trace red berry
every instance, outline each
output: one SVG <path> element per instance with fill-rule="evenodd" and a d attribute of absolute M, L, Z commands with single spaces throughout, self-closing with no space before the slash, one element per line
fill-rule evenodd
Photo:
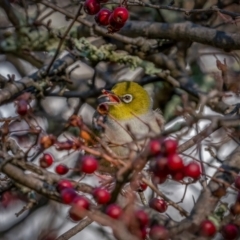
<path fill-rule="evenodd" d="M 239 234 L 239 230 L 237 226 L 233 224 L 228 224 L 224 226 L 223 227 L 221 231 L 222 235 L 225 240 L 233 240 L 237 238 Z"/>
<path fill-rule="evenodd" d="M 185 177 L 184 172 L 180 171 L 176 172 L 171 173 L 172 179 L 176 181 L 180 181 Z"/>
<path fill-rule="evenodd" d="M 122 214 L 122 208 L 116 204 L 112 204 L 108 206 L 106 210 L 106 214 L 110 217 L 116 219 L 120 218 L 120 217 Z"/>
<path fill-rule="evenodd" d="M 168 162 L 167 158 L 160 156 L 162 157 L 160 157 L 156 160 L 152 162 L 150 167 L 152 171 L 153 171 L 155 176 L 159 177 L 160 179 L 164 179 L 164 180 L 166 179 L 168 174 L 169 174 Z"/>
<path fill-rule="evenodd" d="M 72 220 L 75 222 L 82 220 L 82 217 L 75 212 L 73 208 L 70 208 L 69 211 L 69 216 L 71 219 Z"/>
<path fill-rule="evenodd" d="M 113 13 L 112 13 L 109 18 L 109 24 L 114 31 L 118 31 L 119 30 L 124 26 L 125 22 L 120 22 L 120 23 L 114 20 L 113 15 Z"/>
<path fill-rule="evenodd" d="M 168 157 L 168 168 L 173 171 L 181 171 L 184 167 L 182 158 L 177 154 L 174 154 Z"/>
<path fill-rule="evenodd" d="M 28 111 L 28 104 L 26 100 L 19 100 L 17 103 L 17 113 L 22 116 L 26 114 Z"/>
<path fill-rule="evenodd" d="M 56 140 L 55 136 L 54 136 L 50 134 L 51 135 L 46 135 L 41 137 L 40 142 L 41 146 L 45 149 L 48 148 L 54 144 Z"/>
<path fill-rule="evenodd" d="M 137 191 L 141 191 L 139 192 L 144 191 L 147 189 L 148 185 L 146 183 L 142 182 L 140 182 L 139 187 L 140 185 L 140 189 Z"/>
<path fill-rule="evenodd" d="M 109 202 L 111 197 L 111 194 L 106 189 L 102 188 L 96 188 L 93 192 L 93 196 L 96 201 L 100 204 L 105 204 Z"/>
<path fill-rule="evenodd" d="M 95 0 L 86 0 L 84 4 L 84 10 L 87 14 L 92 15 L 93 15 L 97 14 L 100 10 L 101 6 L 100 7 L 100 3 Z"/>
<path fill-rule="evenodd" d="M 90 208 L 90 203 L 88 199 L 83 196 L 77 196 L 73 199 L 72 203 L 72 207 L 73 207 L 77 210 L 83 210 L 81 209 L 89 210 Z"/>
<path fill-rule="evenodd" d="M 154 199 L 151 199 L 149 203 L 149 207 L 150 207 L 157 211 L 161 213 L 165 212 L 167 210 L 168 206 L 165 200 L 156 198 L 152 198 Z"/>
<path fill-rule="evenodd" d="M 151 179 L 154 184 L 161 184 L 165 182 L 167 178 L 167 175 L 161 175 L 163 176 L 159 175 L 157 176 L 153 175 Z"/>
<path fill-rule="evenodd" d="M 63 189 L 69 188 L 73 188 L 73 186 L 72 182 L 66 179 L 64 179 L 60 180 L 57 184 L 57 189 L 60 193 Z"/>
<path fill-rule="evenodd" d="M 238 189 L 240 190 L 240 176 L 237 176 L 235 180 L 234 186 Z"/>
<path fill-rule="evenodd" d="M 151 155 L 155 156 L 161 153 L 162 148 L 162 144 L 160 140 L 154 139 L 150 141 L 149 146 L 149 150 Z"/>
<path fill-rule="evenodd" d="M 147 236 L 147 229 L 146 228 L 142 228 L 141 231 L 141 239 L 145 240 Z"/>
<path fill-rule="evenodd" d="M 168 240 L 169 238 L 169 231 L 164 227 L 160 225 L 154 225 L 150 230 L 149 235 L 152 240 Z"/>
<path fill-rule="evenodd" d="M 213 237 L 215 235 L 216 231 L 216 227 L 213 223 L 213 222 L 209 220 L 205 220 L 201 223 L 200 228 L 200 233 L 202 236 L 209 237 Z"/>
<path fill-rule="evenodd" d="M 69 211 L 69 217 L 74 221 L 79 221 L 86 216 L 86 212 L 85 214 L 84 210 L 89 210 L 90 208 L 90 203 L 88 199 L 82 196 L 76 196 L 73 200 L 71 204 L 72 204 L 72 206 Z"/>
<path fill-rule="evenodd" d="M 195 162 L 190 162 L 189 164 L 184 167 L 184 171 L 185 175 L 186 176 L 190 177 L 196 180 L 197 179 L 200 177 L 201 173 L 201 169 L 199 164 Z"/>
<path fill-rule="evenodd" d="M 172 139 L 167 139 L 167 140 L 163 142 L 163 146 L 164 152 L 166 155 L 170 155 L 175 154 L 177 150 L 178 142 L 176 140 Z"/>
<path fill-rule="evenodd" d="M 61 192 L 61 196 L 62 200 L 63 203 L 68 204 L 72 202 L 77 195 L 77 193 L 73 190 L 75 189 L 69 188 L 65 188 L 67 189 L 63 189 Z"/>
<path fill-rule="evenodd" d="M 135 212 L 135 215 L 139 223 L 140 227 L 141 228 L 145 228 L 149 223 L 149 219 L 148 215 L 145 211 L 141 210 L 139 210 Z"/>
<path fill-rule="evenodd" d="M 105 8 L 101 9 L 95 17 L 96 24 L 97 22 L 99 25 L 106 26 L 109 24 L 109 18 L 112 12 L 108 9 Z"/>
<path fill-rule="evenodd" d="M 66 174 L 69 170 L 69 168 L 64 164 L 60 164 L 56 166 L 55 170 L 57 174 L 62 175 Z"/>
<path fill-rule="evenodd" d="M 96 171 L 98 167 L 98 161 L 92 156 L 87 155 L 82 157 L 81 162 L 80 170 L 85 173 L 90 174 Z"/>
<path fill-rule="evenodd" d="M 127 20 L 129 16 L 128 10 L 124 7 L 118 7 L 114 9 L 112 15 L 113 20 L 117 23 L 119 23 L 124 24 Z"/>
<path fill-rule="evenodd" d="M 46 153 L 45 152 L 43 156 L 40 160 L 40 165 L 42 168 L 46 168 L 52 165 L 52 164 L 54 160 L 51 154 Z"/>
<path fill-rule="evenodd" d="M 133 191 L 141 192 L 146 190 L 148 186 L 148 185 L 141 181 L 142 180 L 137 179 L 135 180 L 134 180 L 130 182 L 130 186 Z"/>

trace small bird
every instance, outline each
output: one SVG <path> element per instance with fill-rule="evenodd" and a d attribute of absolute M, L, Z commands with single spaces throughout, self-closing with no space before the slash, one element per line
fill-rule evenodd
<path fill-rule="evenodd" d="M 124 81 L 116 84 L 110 91 L 106 90 L 101 91 L 103 94 L 98 98 L 99 104 L 96 112 L 93 118 L 93 126 L 97 129 L 103 129 L 103 140 L 108 143 L 113 152 L 119 156 L 123 157 L 127 157 L 130 152 L 130 149 L 139 152 L 143 150 L 147 142 L 146 136 L 159 134 L 162 130 L 164 125 L 164 120 L 161 114 L 157 111 L 152 109 L 152 100 L 147 91 L 136 82 Z M 99 128 L 99 122 L 102 122 L 101 126 Z"/>

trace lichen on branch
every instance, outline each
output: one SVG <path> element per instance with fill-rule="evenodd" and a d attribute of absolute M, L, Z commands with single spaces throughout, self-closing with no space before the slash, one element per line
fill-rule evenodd
<path fill-rule="evenodd" d="M 89 60 L 93 62 L 108 61 L 117 63 L 121 64 L 125 64 L 131 69 L 135 69 L 138 67 L 140 67 L 144 69 L 145 73 L 150 75 L 154 75 L 162 71 L 161 69 L 156 67 L 153 63 L 145 60 L 143 60 L 136 56 L 132 56 L 125 52 L 119 52 L 115 51 L 115 46 L 111 44 L 102 45 L 100 48 L 98 48 L 90 43 L 87 39 L 83 38 L 79 39 L 80 40 L 74 39 L 73 41 L 75 46 L 75 50 L 78 56 L 88 58 Z"/>

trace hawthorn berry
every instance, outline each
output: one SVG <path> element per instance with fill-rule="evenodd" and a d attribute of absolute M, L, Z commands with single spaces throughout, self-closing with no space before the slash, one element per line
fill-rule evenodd
<path fill-rule="evenodd" d="M 148 186 L 147 184 L 138 179 L 134 180 L 130 182 L 130 186 L 133 191 L 142 192 L 146 190 Z"/>
<path fill-rule="evenodd" d="M 45 149 L 50 147 L 51 146 L 55 143 L 56 139 L 53 135 L 49 134 L 51 135 L 46 135 L 41 137 L 40 142 L 41 146 Z"/>
<path fill-rule="evenodd" d="M 115 32 L 113 31 L 118 31 L 124 26 L 125 22 L 118 22 L 114 20 L 113 15 L 112 13 L 109 18 L 109 25 L 112 31 Z"/>
<path fill-rule="evenodd" d="M 235 180 L 234 185 L 236 188 L 240 190 L 240 176 L 237 176 Z"/>
<path fill-rule="evenodd" d="M 162 148 L 162 144 L 160 140 L 156 139 L 152 139 L 149 143 L 149 151 L 152 156 L 155 156 L 161 153 Z"/>
<path fill-rule="evenodd" d="M 149 203 L 149 207 L 161 213 L 166 212 L 166 211 L 168 207 L 168 206 L 165 200 L 157 198 L 152 198 L 154 199 L 151 199 Z"/>
<path fill-rule="evenodd" d="M 59 192 L 60 192 L 65 189 L 68 188 L 73 188 L 73 186 L 72 182 L 66 179 L 64 179 L 60 180 L 57 184 L 57 187 L 56 187 Z"/>
<path fill-rule="evenodd" d="M 213 237 L 215 234 L 217 230 L 215 225 L 214 225 L 212 221 L 208 220 L 205 220 L 201 223 L 200 228 L 200 233 L 202 236 L 209 237 Z"/>
<path fill-rule="evenodd" d="M 177 181 L 181 181 L 185 176 L 185 175 L 183 171 L 179 171 L 177 172 L 172 172 L 171 175 L 173 180 Z"/>
<path fill-rule="evenodd" d="M 26 100 L 19 100 L 17 103 L 17 108 L 16 110 L 18 114 L 22 116 L 26 114 L 27 114 L 28 110 L 28 104 Z"/>
<path fill-rule="evenodd" d="M 145 228 L 141 228 L 141 234 L 140 238 L 144 240 L 146 239 L 147 235 L 147 229 Z"/>
<path fill-rule="evenodd" d="M 185 176 L 187 176 L 193 178 L 195 180 L 199 178 L 201 174 L 201 169 L 199 164 L 195 162 L 191 162 L 184 167 L 184 172 Z"/>
<path fill-rule="evenodd" d="M 159 179 L 159 183 L 163 183 L 167 178 L 167 176 L 170 172 L 168 166 L 168 162 L 167 158 L 160 156 L 159 158 L 153 161 L 152 162 L 150 166 L 150 169 L 153 171 L 154 175 L 158 177 Z"/>
<path fill-rule="evenodd" d="M 52 165 L 52 164 L 54 160 L 52 155 L 47 153 L 44 153 L 42 157 L 41 159 L 40 157 L 39 164 L 40 162 L 40 167 L 45 168 L 46 168 Z"/>
<path fill-rule="evenodd" d="M 127 20 L 129 16 L 128 10 L 124 7 L 118 7 L 114 9 L 111 16 L 112 16 L 112 20 L 117 23 L 122 24 L 124 24 Z"/>
<path fill-rule="evenodd" d="M 70 207 L 69 212 L 69 216 L 72 221 L 76 222 L 82 220 L 82 217 L 77 214 L 72 207 L 71 209 Z"/>
<path fill-rule="evenodd" d="M 233 240 L 237 238 L 239 234 L 239 229 L 236 225 L 232 224 L 228 224 L 224 226 L 223 226 L 221 230 L 221 233 L 224 239 L 227 240 Z"/>
<path fill-rule="evenodd" d="M 184 167 L 183 161 L 181 157 L 177 154 L 173 154 L 173 155 L 168 156 L 168 168 L 173 171 L 181 171 Z"/>
<path fill-rule="evenodd" d="M 73 199 L 72 203 L 72 207 L 76 208 L 76 210 L 79 209 L 79 210 L 83 209 L 88 210 L 90 209 L 90 203 L 88 199 L 86 197 L 82 196 L 77 196 Z"/>
<path fill-rule="evenodd" d="M 110 217 L 116 219 L 120 218 L 122 214 L 122 209 L 119 205 L 115 204 L 113 204 L 109 205 L 106 209 L 106 214 Z"/>
<path fill-rule="evenodd" d="M 71 204 L 72 204 L 72 206 L 69 211 L 69 217 L 74 221 L 79 221 L 86 216 L 84 210 L 89 210 L 90 208 L 90 203 L 88 199 L 82 196 L 76 196 L 73 200 Z"/>
<path fill-rule="evenodd" d="M 149 235 L 152 240 L 165 240 L 169 239 L 169 232 L 164 226 L 158 225 L 154 225 L 150 230 Z"/>
<path fill-rule="evenodd" d="M 80 162 L 80 170 L 85 173 L 88 174 L 90 174 L 96 171 L 98 167 L 98 162 L 93 156 L 87 155 L 85 156 L 83 156 Z"/>
<path fill-rule="evenodd" d="M 102 8 L 95 17 L 95 19 L 96 23 L 103 26 L 107 26 L 109 23 L 109 18 L 112 12 L 108 9 L 104 8 Z"/>
<path fill-rule="evenodd" d="M 146 227 L 149 223 L 149 219 L 148 215 L 145 211 L 141 210 L 137 210 L 135 213 L 135 215 L 139 223 L 141 229 Z"/>
<path fill-rule="evenodd" d="M 67 189 L 63 189 L 61 192 L 61 198 L 63 203 L 68 204 L 72 203 L 72 201 L 73 201 L 76 196 L 77 198 L 77 194 L 74 189 L 70 188 L 65 188 Z"/>
<path fill-rule="evenodd" d="M 163 144 L 163 149 L 164 153 L 168 156 L 176 153 L 177 151 L 178 142 L 176 140 L 172 139 L 168 139 L 164 141 Z"/>
<path fill-rule="evenodd" d="M 66 174 L 69 170 L 69 168 L 64 164 L 60 164 L 56 166 L 55 171 L 57 174 L 62 175 Z"/>
<path fill-rule="evenodd" d="M 107 190 L 103 188 L 96 188 L 95 190 L 94 188 L 93 195 L 93 196 L 97 203 L 98 202 L 100 204 L 105 204 L 109 202 L 111 197 L 111 195 L 108 190 Z"/>
<path fill-rule="evenodd" d="M 167 178 L 167 175 L 163 175 L 161 176 L 162 175 L 155 176 L 157 175 L 153 175 L 151 178 L 151 181 L 155 184 L 161 184 L 165 182 Z"/>
<path fill-rule="evenodd" d="M 100 10 L 101 7 L 99 2 L 95 0 L 86 0 L 84 4 L 84 10 L 87 14 L 92 15 L 93 15 L 97 14 Z"/>

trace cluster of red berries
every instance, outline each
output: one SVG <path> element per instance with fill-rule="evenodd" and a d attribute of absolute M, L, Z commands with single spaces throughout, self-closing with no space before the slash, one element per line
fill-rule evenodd
<path fill-rule="evenodd" d="M 45 168 L 46 168 L 50 167 L 53 163 L 55 161 L 53 156 L 52 155 L 48 153 L 44 153 L 42 157 L 40 158 L 39 163 L 40 167 Z M 60 175 L 62 175 L 66 174 L 69 170 L 68 166 L 67 166 L 64 164 L 58 164 L 55 168 L 55 172 Z"/>
<path fill-rule="evenodd" d="M 129 213 L 123 214 L 123 209 L 116 203 L 111 204 L 107 205 L 104 211 L 106 215 L 114 219 L 121 219 L 126 225 L 131 233 L 138 236 L 140 240 L 141 239 L 145 239 L 147 234 L 147 229 L 149 226 L 149 216 L 144 210 L 140 209 L 133 211 L 133 219 Z M 78 194 L 75 190 L 72 182 L 66 179 L 63 179 L 58 182 L 56 189 L 60 193 L 61 197 L 63 203 L 72 205 L 69 211 L 69 216 L 71 220 L 75 221 L 79 221 L 86 216 L 86 211 L 90 210 L 91 206 L 90 201 L 86 197 L 78 195 Z M 100 187 L 96 187 L 92 193 L 93 197 L 98 204 L 108 204 L 111 198 L 111 193 L 107 189 Z M 168 230 L 164 227 L 159 225 L 155 225 L 150 228 L 149 235 L 154 239 L 159 239 L 156 237 L 163 236 L 169 236 Z M 155 198 L 149 203 L 150 207 L 151 207 L 160 212 L 166 211 L 167 207 L 166 203 L 160 199 Z M 167 239 L 166 237 L 162 239 Z"/>
<path fill-rule="evenodd" d="M 237 226 L 233 224 L 225 224 L 220 230 L 220 231 L 222 235 L 225 240 L 236 240 L 239 235 L 239 230 Z M 217 229 L 215 225 L 212 221 L 208 220 L 205 220 L 201 223 L 200 228 L 200 234 L 205 237 L 214 237 L 217 231 Z"/>
<path fill-rule="evenodd" d="M 59 181 L 57 185 L 57 189 L 60 193 L 61 197 L 63 203 L 67 204 L 71 204 L 71 207 L 69 211 L 69 217 L 74 221 L 79 221 L 86 216 L 86 210 L 89 210 L 90 208 L 90 202 L 86 197 L 78 195 L 78 194 L 75 190 L 73 185 L 70 181 L 66 179 L 63 179 Z"/>
<path fill-rule="evenodd" d="M 80 162 L 79 171 L 86 174 L 91 174 L 95 172 L 97 170 L 98 166 L 98 162 L 94 157 L 89 155 L 84 155 L 80 160 Z M 39 161 L 40 167 L 44 168 L 48 168 L 49 167 L 53 164 L 54 160 L 54 158 L 51 154 L 47 153 L 44 153 L 42 157 L 41 157 Z M 69 172 L 69 168 L 67 165 L 63 164 L 58 164 L 55 168 L 55 172 L 60 175 L 64 175 Z"/>
<path fill-rule="evenodd" d="M 102 26 L 108 26 L 108 29 L 111 33 L 119 31 L 125 24 L 128 19 L 129 15 L 128 11 L 125 6 L 121 6 L 116 8 L 112 11 L 106 8 L 101 8 L 101 3 L 105 3 L 109 0 L 86 0 L 84 4 L 84 10 L 87 14 L 91 15 L 95 15 L 95 19 L 96 23 Z"/>
<path fill-rule="evenodd" d="M 78 194 L 75 190 L 73 185 L 72 182 L 66 179 L 63 179 L 58 182 L 57 187 L 56 187 L 61 196 L 62 202 L 66 204 L 71 204 L 71 207 L 69 211 L 69 217 L 74 221 L 79 221 L 86 216 L 86 212 L 83 210 L 89 210 L 91 205 L 89 200 L 86 197 L 78 195 Z M 106 204 L 110 201 L 111 197 L 110 193 L 107 189 L 103 188 L 95 188 L 92 194 L 95 200 L 98 204 Z M 116 219 L 119 218 L 122 213 L 122 208 L 115 204 L 110 204 L 106 209 L 106 214 L 111 217 Z"/>
<path fill-rule="evenodd" d="M 123 209 L 122 211 L 121 207 L 116 204 L 112 204 L 107 207 L 106 212 L 107 215 L 115 219 L 121 219 L 129 230 L 129 232 L 138 237 L 138 239 L 146 239 L 148 232 L 151 239 L 169 239 L 169 231 L 164 227 L 160 225 L 155 224 L 151 226 L 150 224 L 150 220 L 148 215 L 144 210 L 140 209 L 131 211 L 131 210 L 128 211 L 123 214 Z M 150 230 L 148 231 L 149 226 Z"/>
<path fill-rule="evenodd" d="M 125 214 L 122 216 L 122 220 L 128 228 L 129 232 L 138 237 L 138 239 L 146 239 L 148 232 L 151 239 L 169 239 L 169 232 L 165 227 L 156 224 L 152 225 L 148 215 L 144 210 L 140 209 L 132 211 L 133 212 L 129 211 Z"/>
<path fill-rule="evenodd" d="M 190 177 L 195 180 L 199 179 L 201 174 L 201 170 L 200 166 L 197 162 L 193 161 L 185 165 L 182 158 L 178 155 L 177 150 L 178 145 L 177 141 L 172 139 L 168 139 L 164 140 L 155 139 L 150 141 L 149 148 L 150 154 L 155 158 L 151 162 L 150 167 L 151 171 L 155 174 L 153 179 L 155 183 L 163 183 L 166 179 L 169 174 L 173 180 L 179 181 L 186 177 Z"/>

